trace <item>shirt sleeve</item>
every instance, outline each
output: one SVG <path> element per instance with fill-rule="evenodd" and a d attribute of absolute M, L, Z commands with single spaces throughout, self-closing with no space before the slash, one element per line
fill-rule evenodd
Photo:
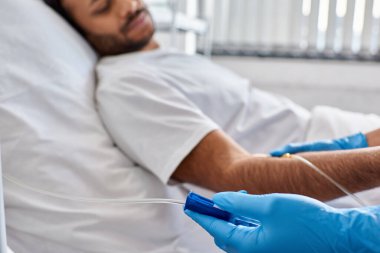
<path fill-rule="evenodd" d="M 158 76 L 147 71 L 135 72 L 109 79 L 100 76 L 97 96 L 99 111 L 105 125 L 118 147 L 129 157 L 141 166 L 149 170 L 159 178 L 162 182 L 166 184 L 175 170 L 181 162 L 207 134 L 219 127 L 214 122 L 202 113 L 203 112 L 180 92 Z"/>

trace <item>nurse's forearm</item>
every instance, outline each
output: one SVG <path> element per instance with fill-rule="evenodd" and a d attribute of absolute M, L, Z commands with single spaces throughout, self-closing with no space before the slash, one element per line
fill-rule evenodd
<path fill-rule="evenodd" d="M 302 194 L 322 200 L 329 200 L 343 195 L 343 193 L 323 177 L 298 160 L 281 158 L 262 158 L 248 157 L 237 162 L 226 172 L 224 185 L 230 187 L 234 190 L 238 190 L 244 186 L 256 194 L 261 194 L 274 192 Z M 353 192 L 360 191 L 375 187 L 380 186 L 380 148 L 372 148 L 359 150 L 301 154 L 306 158 L 321 169 L 335 180 Z"/>
<path fill-rule="evenodd" d="M 328 200 L 345 195 L 324 178 L 298 160 L 281 158 L 258 158 L 251 155 L 225 134 L 221 131 L 214 131 L 205 137 L 189 155 L 182 162 L 172 176 L 172 178 L 182 182 L 192 183 L 216 191 L 224 191 L 245 189 L 254 194 L 261 194 L 277 192 L 282 193 L 293 193 L 307 195 L 322 200 Z M 372 149 L 319 153 L 309 153 L 301 155 L 308 159 L 337 181 L 353 192 L 369 189 L 380 185 L 380 148 L 370 148 Z"/>

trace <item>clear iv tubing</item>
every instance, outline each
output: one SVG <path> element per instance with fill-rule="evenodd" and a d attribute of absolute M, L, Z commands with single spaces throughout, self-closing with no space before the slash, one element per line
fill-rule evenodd
<path fill-rule="evenodd" d="M 359 197 L 352 193 L 346 188 L 337 182 L 324 172 L 312 163 L 306 159 L 302 157 L 297 155 L 286 154 L 282 156 L 285 158 L 292 158 L 302 162 L 310 168 L 317 172 L 318 173 L 344 193 L 348 196 L 352 198 L 359 206 L 363 207 L 367 206 L 366 205 L 363 200 L 362 201 Z"/>
<path fill-rule="evenodd" d="M 27 189 L 37 193 L 55 198 L 73 201 L 79 202 L 92 203 L 104 203 L 124 205 L 137 204 L 165 204 L 184 205 L 186 201 L 171 199 L 150 198 L 144 199 L 111 199 L 91 198 L 71 197 L 53 193 L 40 189 L 32 187 L 20 182 L 16 179 L 6 175 L 2 175 L 4 179 L 25 189 Z M 282 158 L 292 158 L 302 162 L 310 168 L 318 173 L 330 182 L 348 196 L 352 198 L 356 203 L 362 207 L 367 205 L 359 197 L 352 193 L 346 188 L 337 182 L 329 176 L 316 166 L 306 159 L 302 157 L 297 155 L 285 154 Z M 265 157 L 269 157 L 266 154 Z"/>
<path fill-rule="evenodd" d="M 84 203 L 100 203 L 104 204 L 104 203 L 124 205 L 137 204 L 163 204 L 184 205 L 185 201 L 178 200 L 174 199 L 148 198 L 144 199 L 112 199 L 92 198 L 70 197 L 68 196 L 52 193 L 44 190 L 35 188 L 27 185 L 18 181 L 18 180 L 3 174 L 3 178 L 10 182 L 17 185 L 21 187 L 43 195 L 48 196 L 59 199 L 67 200 L 72 201 Z"/>

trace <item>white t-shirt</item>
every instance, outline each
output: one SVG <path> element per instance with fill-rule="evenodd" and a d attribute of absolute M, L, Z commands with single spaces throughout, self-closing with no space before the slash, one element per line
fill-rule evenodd
<path fill-rule="evenodd" d="M 296 141 L 303 141 L 310 116 L 309 112 L 285 98 L 256 89 L 245 79 L 203 57 L 187 55 L 179 52 L 159 49 L 153 51 L 128 54 L 104 58 L 98 66 L 99 85 L 97 95 L 100 113 L 105 124 L 117 145 L 133 160 L 156 175 L 162 182 L 167 183 L 171 175 L 179 164 L 200 141 L 211 131 L 219 128 L 223 130 L 249 152 L 267 152 L 274 148 Z"/>

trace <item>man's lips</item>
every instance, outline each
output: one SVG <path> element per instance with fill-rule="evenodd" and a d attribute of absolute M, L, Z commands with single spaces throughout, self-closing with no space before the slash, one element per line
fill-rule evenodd
<path fill-rule="evenodd" d="M 144 23 L 146 18 L 148 17 L 147 13 L 144 8 L 143 10 L 138 11 L 137 13 L 128 19 L 126 23 L 123 27 L 123 32 L 129 32 L 134 29 L 137 28 Z"/>

